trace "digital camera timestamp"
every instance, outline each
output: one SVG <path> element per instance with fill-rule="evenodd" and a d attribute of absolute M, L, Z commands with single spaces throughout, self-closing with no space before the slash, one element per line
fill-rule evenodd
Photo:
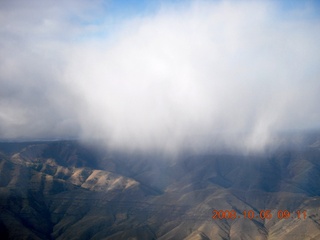
<path fill-rule="evenodd" d="M 298 210 L 294 212 L 291 212 L 287 210 L 276 210 L 272 212 L 271 210 L 260 210 L 260 212 L 256 212 L 253 210 L 245 210 L 241 212 L 241 213 L 234 210 L 213 210 L 212 213 L 213 214 L 212 219 L 233 219 L 231 220 L 243 218 L 244 219 L 263 219 L 261 220 L 267 219 L 269 220 L 275 217 L 279 219 L 295 219 L 293 218 L 302 219 L 306 219 L 307 217 L 307 211 L 305 210 Z"/>

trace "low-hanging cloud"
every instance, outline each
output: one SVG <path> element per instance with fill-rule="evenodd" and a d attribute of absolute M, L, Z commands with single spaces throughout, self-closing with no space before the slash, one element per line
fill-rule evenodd
<path fill-rule="evenodd" d="M 262 149 L 276 133 L 281 131 L 315 129 L 320 127 L 319 94 L 320 31 L 319 18 L 308 6 L 284 14 L 276 2 L 198 1 L 175 5 L 164 4 L 154 14 L 136 15 L 118 22 L 112 28 L 108 28 L 109 21 L 96 24 L 81 24 L 70 21 L 70 11 L 55 13 L 45 21 L 44 15 L 38 18 L 48 27 L 26 24 L 34 36 L 22 37 L 18 30 L 4 29 L 1 34 L 6 37 L 1 42 L 2 58 L 1 76 L 0 133 L 2 138 L 61 137 L 75 136 L 85 139 L 102 139 L 110 147 L 124 149 L 178 151 L 186 148 L 198 151 L 207 147 L 226 145 L 233 148 Z M 85 20 L 90 22 L 92 12 L 98 11 L 82 4 L 75 12 L 75 16 L 85 16 Z M 17 45 L 12 45 L 13 38 Z"/>

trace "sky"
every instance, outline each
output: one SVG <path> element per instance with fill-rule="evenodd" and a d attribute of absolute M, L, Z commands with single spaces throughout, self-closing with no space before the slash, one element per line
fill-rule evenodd
<path fill-rule="evenodd" d="M 38 139 L 67 139 L 74 138 L 86 140 L 98 139 L 110 148 L 130 150 L 158 150 L 166 152 L 175 152 L 187 149 L 201 152 L 205 148 L 227 146 L 234 149 L 261 150 L 271 143 L 278 133 L 291 131 L 320 130 L 320 103 L 320 30 L 319 1 L 212 1 L 208 0 L 184 1 L 146 1 L 128 0 L 124 1 L 82 0 L 56 1 L 46 0 L 42 1 L 2 0 L 0 6 L 0 138 L 5 140 Z"/>

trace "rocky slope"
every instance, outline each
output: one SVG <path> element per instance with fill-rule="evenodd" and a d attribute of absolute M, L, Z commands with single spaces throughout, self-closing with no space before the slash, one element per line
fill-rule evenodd
<path fill-rule="evenodd" d="M 173 160 L 155 154 L 121 153 L 98 149 L 72 141 L 9 143 L 0 143 L 0 239 L 222 239 L 259 239 L 263 240 L 282 239 L 320 239 L 320 142 L 318 137 L 313 137 L 297 147 L 287 146 L 259 155 L 252 155 L 220 153 L 185 155 Z M 220 218 L 212 219 L 213 210 L 233 211 L 237 214 L 235 219 Z M 259 214 L 264 210 L 268 210 L 269 219 L 264 219 Z M 282 214 L 285 209 L 290 213 L 290 217 L 284 219 Z M 254 215 L 252 219 L 248 218 L 248 211 Z M 281 219 L 278 218 L 279 210 Z"/>

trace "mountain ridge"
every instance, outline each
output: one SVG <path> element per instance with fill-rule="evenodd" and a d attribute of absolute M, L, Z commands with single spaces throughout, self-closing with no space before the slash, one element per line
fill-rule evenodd
<path fill-rule="evenodd" d="M 0 205 L 1 209 L 0 222 L 0 234 L 2 239 L 109 239 L 135 238 L 140 239 L 264 239 L 315 239 L 320 237 L 320 186 L 318 182 L 320 175 L 320 150 L 316 139 L 314 141 L 296 149 L 292 148 L 279 149 L 268 154 L 254 155 L 212 153 L 181 156 L 178 160 L 161 160 L 158 156 L 135 154 L 121 154 L 89 147 L 75 141 L 36 142 L 30 143 L 0 143 Z M 235 210 L 239 219 L 212 219 L 212 210 L 228 211 Z M 289 219 L 278 219 L 277 214 L 287 209 L 292 215 Z M 273 217 L 269 219 L 260 219 L 259 212 L 269 210 Z M 259 218 L 252 219 L 244 218 L 244 211 L 251 211 Z M 297 211 L 307 211 L 306 219 L 297 218 Z"/>

